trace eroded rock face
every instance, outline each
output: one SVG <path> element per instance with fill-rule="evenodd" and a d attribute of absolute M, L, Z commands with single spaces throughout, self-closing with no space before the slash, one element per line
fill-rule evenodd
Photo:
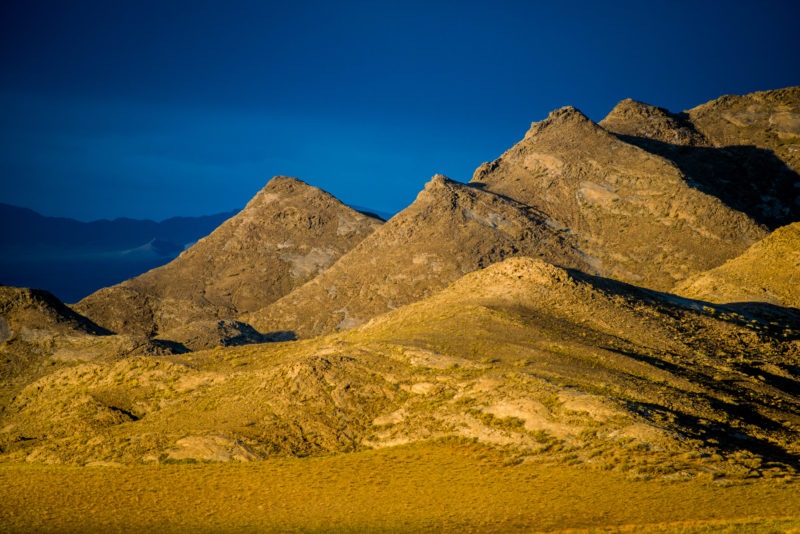
<path fill-rule="evenodd" d="M 171 263 L 113 287 L 101 290 L 79 302 L 75 308 L 112 330 L 153 336 L 176 330 L 196 321 L 216 322 L 235 318 L 244 313 L 262 308 L 319 273 L 381 225 L 381 221 L 349 208 L 327 193 L 292 177 L 274 177 L 248 204 L 245 209 L 187 250 Z"/>
<path fill-rule="evenodd" d="M 164 453 L 169 460 L 187 460 L 221 462 L 237 461 L 242 462 L 248 462 L 260 459 L 261 458 L 246 447 L 241 441 L 228 438 L 221 435 L 204 435 L 200 436 L 190 436 L 177 440 L 175 446 Z"/>

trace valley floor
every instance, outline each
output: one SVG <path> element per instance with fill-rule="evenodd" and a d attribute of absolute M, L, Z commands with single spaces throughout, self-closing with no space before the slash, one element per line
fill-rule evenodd
<path fill-rule="evenodd" d="M 276 458 L 249 464 L 211 464 L 147 465 L 124 467 L 85 467 L 0 465 L 0 531 L 5 532 L 417 532 L 575 532 L 800 532 L 800 483 L 786 479 L 711 480 L 711 478 L 634 480 L 620 473 L 570 466 L 517 461 L 513 455 L 470 442 L 453 440 L 318 457 Z"/>

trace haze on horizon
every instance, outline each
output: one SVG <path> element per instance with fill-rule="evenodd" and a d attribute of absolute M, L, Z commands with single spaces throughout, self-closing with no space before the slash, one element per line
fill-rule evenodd
<path fill-rule="evenodd" d="M 0 175 L 4 176 L 2 202 L 31 208 L 43 214 L 87 220 L 120 217 L 162 219 L 172 216 L 216 213 L 242 207 L 274 174 L 292 175 L 328 191 L 348 203 L 394 213 L 409 204 L 432 174 L 441 173 L 465 182 L 481 162 L 494 159 L 552 109 L 573 104 L 597 122 L 620 100 L 630 97 L 680 112 L 727 93 L 743 93 L 800 84 L 799 36 L 800 4 L 786 1 L 730 2 L 723 7 L 682 2 L 619 3 L 608 7 L 589 2 L 562 2 L 557 6 L 515 2 L 380 3 L 250 2 L 198 2 L 74 3 L 38 1 L 5 3 L 0 8 L 0 35 L 4 77 L 0 78 L 0 108 L 5 119 L 0 127 Z"/>

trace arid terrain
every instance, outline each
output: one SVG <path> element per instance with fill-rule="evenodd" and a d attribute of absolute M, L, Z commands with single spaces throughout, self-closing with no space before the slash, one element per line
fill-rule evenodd
<path fill-rule="evenodd" d="M 800 106 L 800 87 L 722 98 L 680 113 L 624 99 L 598 124 L 571 106 L 554 111 L 496 160 L 481 165 L 467 185 L 436 174 L 410 205 L 388 221 L 351 209 L 329 194 L 296 178 L 275 176 L 244 209 L 169 263 L 67 306 L 45 291 L 0 286 L 0 530 L 12 532 L 114 531 L 491 532 L 800 532 Z"/>

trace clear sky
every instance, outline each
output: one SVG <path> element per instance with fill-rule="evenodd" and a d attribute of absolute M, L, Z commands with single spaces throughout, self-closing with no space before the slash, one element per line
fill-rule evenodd
<path fill-rule="evenodd" d="M 800 85 L 800 1 L 664 1 L 606 2 L 536 1 L 370 2 L 102 0 L 6 0 L 0 3 L 0 202 L 29 207 L 47 215 L 67 216 L 85 220 L 122 216 L 161 219 L 171 216 L 209 214 L 241 207 L 275 174 L 293 175 L 330 192 L 346 202 L 392 213 L 405 207 L 435 172 L 466 182 L 480 163 L 496 158 L 552 109 L 572 104 L 598 122 L 619 100 L 630 97 L 679 112 L 722 95 Z"/>

